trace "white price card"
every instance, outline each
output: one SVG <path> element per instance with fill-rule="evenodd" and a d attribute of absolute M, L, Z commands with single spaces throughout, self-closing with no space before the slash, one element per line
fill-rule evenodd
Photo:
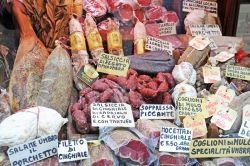
<path fill-rule="evenodd" d="M 80 160 L 85 159 L 89 157 L 88 152 L 88 147 L 87 142 L 85 139 L 81 138 L 82 139 L 74 140 L 63 140 L 59 142 L 58 147 L 58 156 L 59 162 L 67 162 Z"/>
<path fill-rule="evenodd" d="M 191 129 L 183 128 L 165 127 L 162 127 L 161 133 L 160 134 L 160 138 L 159 151 L 172 152 L 189 153 L 189 145 L 192 140 L 192 131 Z"/>
<path fill-rule="evenodd" d="M 152 51 L 166 51 L 171 55 L 173 55 L 173 48 L 172 43 L 171 43 L 167 41 L 162 40 L 154 37 L 147 36 L 146 41 L 145 49 Z"/>
<path fill-rule="evenodd" d="M 134 120 L 132 112 L 131 106 L 125 103 L 92 103 L 91 106 L 91 123 L 93 127 L 135 127 Z"/>
<path fill-rule="evenodd" d="M 161 104 L 144 104 L 140 106 L 140 119 L 175 119 L 175 109 L 173 105 Z"/>
<path fill-rule="evenodd" d="M 49 135 L 33 140 L 29 141 L 23 144 L 17 145 L 9 148 L 7 152 L 11 165 L 12 166 L 24 166 L 29 165 L 36 162 L 50 157 L 57 154 L 58 140 L 58 136 L 56 135 Z"/>

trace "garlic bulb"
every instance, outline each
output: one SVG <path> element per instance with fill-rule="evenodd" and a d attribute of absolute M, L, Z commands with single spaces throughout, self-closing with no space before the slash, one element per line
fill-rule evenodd
<path fill-rule="evenodd" d="M 188 81 L 186 82 L 192 85 L 194 85 L 196 81 L 196 72 L 192 65 L 188 62 L 183 62 L 178 65 L 175 65 L 174 70 L 173 68 L 172 74 L 174 78 L 177 83 L 180 83 L 184 81 Z"/>
<path fill-rule="evenodd" d="M 182 83 L 178 84 L 174 89 L 174 92 L 172 93 L 172 97 L 175 103 L 176 103 L 176 102 L 179 96 L 180 97 L 197 97 L 197 93 L 195 88 L 192 86 L 188 84 L 184 83 Z"/>

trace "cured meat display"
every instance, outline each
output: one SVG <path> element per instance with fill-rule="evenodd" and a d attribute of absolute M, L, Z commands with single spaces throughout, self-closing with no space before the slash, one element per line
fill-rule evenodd
<path fill-rule="evenodd" d="M 20 30 L 20 44 L 17 52 L 15 61 L 10 80 L 9 88 L 9 92 L 12 111 L 15 112 L 21 109 L 35 105 L 40 87 L 41 82 L 43 74 L 45 64 L 49 55 L 48 51 L 46 49 L 41 41 L 37 37 L 31 25 L 29 16 L 26 15 L 26 10 L 22 3 L 18 1 L 13 1 L 13 12 L 15 15 L 19 24 Z"/>
<path fill-rule="evenodd" d="M 127 103 L 131 104 L 133 110 L 134 118 L 137 119 L 139 118 L 139 107 L 143 104 L 147 103 L 164 104 L 172 104 L 171 94 L 168 91 L 176 85 L 174 79 L 170 73 L 158 73 L 156 77 L 153 78 L 147 75 L 139 75 L 135 70 L 129 69 L 127 77 L 120 77 L 112 75 L 108 75 L 104 78 L 98 80 L 92 84 L 91 88 L 86 88 L 80 91 L 79 95 L 80 95 L 78 102 L 73 105 L 71 109 L 72 118 L 75 123 L 77 130 L 81 133 L 97 132 L 95 128 L 91 128 L 90 108 L 90 104 L 95 103 L 103 103 L 107 102 L 120 103 Z"/>
<path fill-rule="evenodd" d="M 14 15 L 15 19 L 0 19 L 14 30 L 3 31 L 9 33 L 19 29 L 20 39 L 14 63 L 9 60 L 8 53 L 15 54 L 15 50 L 0 43 L 0 65 L 0 165 L 24 166 L 28 165 L 59 166 L 177 166 L 246 166 L 250 164 L 250 53 L 246 51 L 245 42 L 242 37 L 224 36 L 233 27 L 225 27 L 226 23 L 221 24 L 220 18 L 225 10 L 221 8 L 222 1 L 211 0 L 197 1 L 183 0 L 177 1 L 159 0 L 37 0 L 3 0 L 0 4 L 0 17 L 6 13 Z M 0 42 L 2 33 L 0 25 Z"/>

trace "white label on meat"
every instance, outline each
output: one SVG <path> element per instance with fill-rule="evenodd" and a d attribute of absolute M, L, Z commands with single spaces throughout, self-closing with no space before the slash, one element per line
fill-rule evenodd
<path fill-rule="evenodd" d="M 218 7 L 217 2 L 206 1 L 202 0 L 183 0 L 183 11 L 186 12 L 190 12 L 197 9 L 204 10 L 212 14 L 212 16 L 217 17 L 217 9 Z"/>
<path fill-rule="evenodd" d="M 43 137 L 33 140 L 27 142 L 23 144 L 17 145 L 9 148 L 7 152 L 11 165 L 12 166 L 24 166 L 29 165 L 36 162 L 50 157 L 57 154 L 58 140 L 58 136 L 56 135 L 50 135 Z"/>
<path fill-rule="evenodd" d="M 189 25 L 192 36 L 198 36 L 198 35 L 210 37 L 213 36 L 222 36 L 222 34 L 220 28 L 217 24 L 206 24 L 204 25 Z"/>
<path fill-rule="evenodd" d="M 209 38 L 201 36 L 198 36 L 194 37 L 190 42 L 189 40 L 189 45 L 198 50 L 204 50 L 211 42 L 209 39 Z"/>
<path fill-rule="evenodd" d="M 172 51 L 173 51 L 172 43 L 159 39 L 153 37 L 147 36 L 146 42 L 146 46 L 144 47 L 148 50 L 153 51 L 166 51 L 171 55 L 173 55 Z"/>
<path fill-rule="evenodd" d="M 82 139 L 74 140 L 63 140 L 59 142 L 58 147 L 58 156 L 59 162 L 64 162 L 75 161 L 85 159 L 89 157 L 88 152 L 88 147 L 87 142 L 85 139 L 81 138 Z"/>
<path fill-rule="evenodd" d="M 248 138 L 250 138 L 250 106 L 249 104 L 243 107 L 243 111 L 242 124 L 238 135 L 241 137 Z"/>
<path fill-rule="evenodd" d="M 159 36 L 163 36 L 168 35 L 176 34 L 176 24 L 173 22 L 170 22 L 166 23 L 162 23 L 158 24 L 159 26 Z"/>
<path fill-rule="evenodd" d="M 161 133 L 160 136 L 159 151 L 170 152 L 189 153 L 189 145 L 192 140 L 192 131 L 191 129 L 183 128 L 166 127 L 162 127 Z"/>
<path fill-rule="evenodd" d="M 131 106 L 125 103 L 92 103 L 91 106 L 91 123 L 93 127 L 135 127 L 132 111 Z"/>
<path fill-rule="evenodd" d="M 172 105 L 156 104 L 144 104 L 140 106 L 140 119 L 175 119 L 175 109 Z"/>

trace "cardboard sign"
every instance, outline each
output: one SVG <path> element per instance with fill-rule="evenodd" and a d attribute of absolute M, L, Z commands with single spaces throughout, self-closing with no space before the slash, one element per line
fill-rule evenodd
<path fill-rule="evenodd" d="M 99 57 L 97 67 L 97 71 L 100 72 L 108 74 L 110 74 L 118 76 L 122 76 L 126 77 L 127 75 L 128 70 L 129 66 L 130 63 L 129 58 L 123 56 L 123 57 L 115 55 L 112 55 L 104 53 Z"/>
<path fill-rule="evenodd" d="M 189 115 L 190 116 L 195 115 L 199 113 L 206 112 L 206 110 L 205 99 L 201 98 L 184 97 L 179 97 L 177 101 L 177 109 L 180 117 L 181 116 L 185 116 Z"/>
<path fill-rule="evenodd" d="M 238 135 L 241 137 L 250 138 L 250 106 L 249 104 L 243 107 L 243 111 L 242 124 Z"/>
<path fill-rule="evenodd" d="M 218 47 L 214 40 L 211 38 L 209 38 L 210 42 L 209 47 L 212 49 L 210 50 L 214 50 L 218 49 Z"/>
<path fill-rule="evenodd" d="M 163 127 L 161 131 L 160 137 L 159 150 L 159 151 L 172 152 L 189 153 L 189 145 L 192 140 L 192 130 L 190 129 L 182 128 L 164 127 Z"/>
<path fill-rule="evenodd" d="M 191 144 L 190 145 L 190 158 L 203 158 L 232 157 L 237 157 L 250 156 L 250 139 L 240 138 L 219 138 L 215 139 L 200 139 L 192 140 Z"/>
<path fill-rule="evenodd" d="M 241 127 L 238 134 L 240 137 L 249 138 L 250 138 L 250 121 L 246 120 L 243 120 L 242 123 Z"/>
<path fill-rule="evenodd" d="M 159 36 L 163 36 L 168 35 L 176 34 L 176 24 L 173 22 L 170 22 L 166 23 L 162 23 L 158 24 L 159 26 Z"/>
<path fill-rule="evenodd" d="M 203 70 L 203 74 L 205 84 L 206 83 L 215 83 L 219 81 L 221 81 L 220 67 L 219 67 L 206 66 L 202 68 Z"/>
<path fill-rule="evenodd" d="M 250 68 L 243 67 L 237 66 L 227 65 L 226 70 L 226 77 L 236 78 L 244 80 L 246 80 L 250 81 Z"/>
<path fill-rule="evenodd" d="M 222 35 L 219 25 L 215 24 L 210 24 L 200 25 L 196 25 L 192 24 L 190 25 L 189 25 L 192 36 L 204 36 L 208 37 L 215 36 L 222 36 Z"/>
<path fill-rule="evenodd" d="M 192 129 L 192 137 L 195 138 L 202 137 L 206 135 L 207 134 L 207 130 L 206 123 L 204 117 L 200 115 L 195 115 L 197 116 L 188 116 L 183 119 L 183 123 L 185 128 L 189 128 Z"/>
<path fill-rule="evenodd" d="M 222 105 L 219 105 L 217 109 L 215 114 L 214 115 L 211 120 L 211 123 L 213 123 L 220 128 L 224 130 L 230 130 L 237 117 L 237 112 L 226 106 Z"/>
<path fill-rule="evenodd" d="M 230 59 L 234 57 L 234 54 L 226 51 L 223 51 L 221 52 L 215 56 L 215 59 L 220 62 L 225 62 Z"/>
<path fill-rule="evenodd" d="M 132 112 L 131 106 L 125 103 L 92 103 L 91 106 L 91 123 L 93 127 L 135 127 L 134 120 Z"/>
<path fill-rule="evenodd" d="M 234 90 L 231 89 L 225 86 L 220 86 L 218 90 L 217 90 L 215 94 L 218 98 L 218 100 L 222 103 L 220 104 L 228 105 L 233 99 L 236 95 Z"/>
<path fill-rule="evenodd" d="M 9 148 L 7 152 L 11 165 L 12 166 L 22 166 L 29 165 L 36 162 L 50 157 L 57 154 L 58 140 L 58 136 L 56 135 L 50 135 L 43 137 L 33 140 L 27 142 L 23 144 L 17 145 Z"/>
<path fill-rule="evenodd" d="M 175 109 L 172 105 L 150 104 L 144 104 L 140 106 L 140 119 L 175 119 Z"/>
<path fill-rule="evenodd" d="M 243 109 L 243 120 L 247 120 L 250 121 L 250 104 L 248 104 L 244 106 Z"/>
<path fill-rule="evenodd" d="M 159 39 L 153 37 L 147 36 L 145 49 L 152 51 L 167 51 L 170 55 L 174 54 L 172 53 L 173 49 L 172 44 L 169 42 Z"/>
<path fill-rule="evenodd" d="M 88 147 L 87 142 L 85 139 L 81 138 L 82 139 L 74 140 L 67 140 L 59 141 L 58 148 L 58 156 L 59 162 L 64 162 L 75 161 L 84 159 L 88 158 Z"/>
<path fill-rule="evenodd" d="M 183 9 L 181 9 L 185 12 L 190 12 L 196 9 L 204 10 L 212 14 L 212 16 L 217 17 L 217 10 L 218 6 L 216 2 L 207 1 L 201 0 L 183 0 Z"/>
<path fill-rule="evenodd" d="M 85 64 L 87 65 L 81 67 L 77 74 L 77 77 L 89 86 L 90 86 L 98 79 L 99 75 L 97 71 L 96 71 L 94 67 L 89 64 Z"/>
<path fill-rule="evenodd" d="M 219 99 L 218 96 L 214 95 L 211 95 L 207 97 L 206 100 L 206 108 L 207 114 L 203 117 L 208 118 L 214 115 L 219 105 L 221 104 Z"/>
<path fill-rule="evenodd" d="M 209 39 L 209 38 L 201 36 L 198 36 L 194 37 L 190 42 L 189 40 L 189 45 L 198 50 L 204 50 L 211 42 Z"/>

